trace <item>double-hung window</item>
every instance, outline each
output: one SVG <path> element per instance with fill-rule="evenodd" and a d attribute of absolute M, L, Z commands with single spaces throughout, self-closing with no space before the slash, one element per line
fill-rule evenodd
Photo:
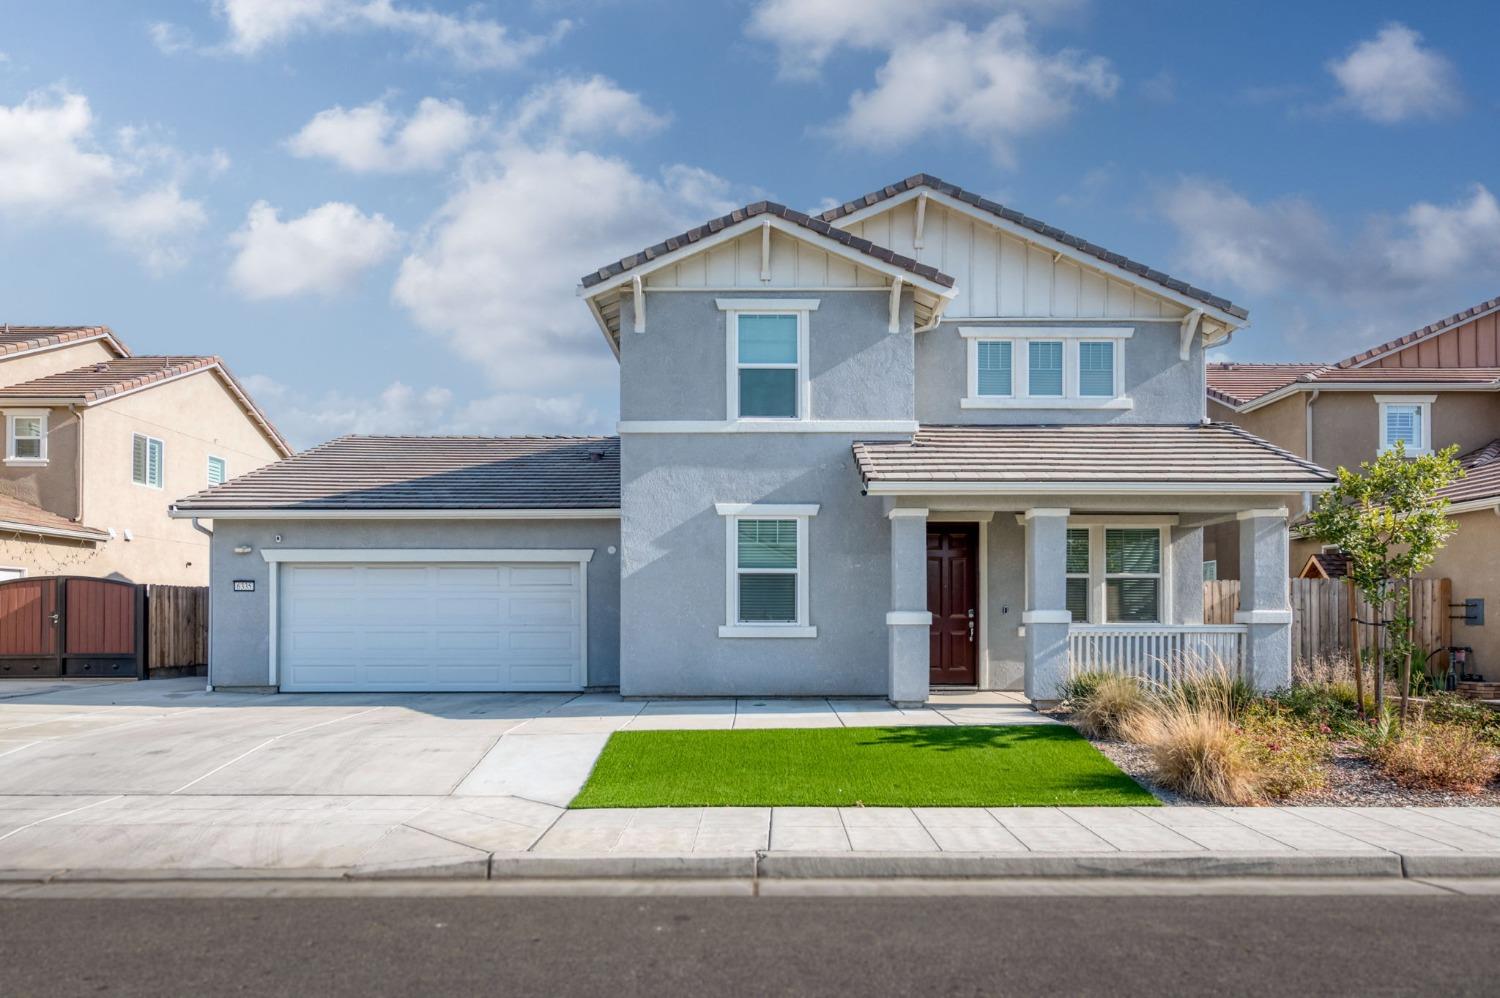
<path fill-rule="evenodd" d="M 817 300 L 768 299 L 718 299 L 719 308 L 726 312 L 728 371 L 727 395 L 729 420 L 803 420 L 810 419 L 808 379 L 809 313 L 817 308 Z"/>
<path fill-rule="evenodd" d="M 1375 397 L 1379 406 L 1381 451 L 1393 449 L 1398 443 L 1402 444 L 1407 455 L 1419 455 L 1432 453 L 1431 430 L 1431 409 L 1436 397 L 1431 395 L 1423 396 L 1389 395 Z"/>
<path fill-rule="evenodd" d="M 808 620 L 808 523 L 818 506 L 719 503 L 716 510 L 726 518 L 726 623 L 718 630 L 721 637 L 816 637 L 816 631 Z"/>
<path fill-rule="evenodd" d="M 164 443 L 159 439 L 141 434 L 132 434 L 132 445 L 131 479 L 133 483 L 153 488 L 162 488 L 164 475 L 163 462 Z"/>
<path fill-rule="evenodd" d="M 959 328 L 959 335 L 966 341 L 968 358 L 967 395 L 959 401 L 963 408 L 1099 409 L 1131 409 L 1133 401 L 1125 395 L 1122 374 L 1124 347 L 1135 331 L 1129 327 L 1037 327 L 977 326 Z"/>
<path fill-rule="evenodd" d="M 40 465 L 47 463 L 47 432 L 48 418 L 46 410 L 7 411 L 6 416 L 7 438 L 5 460 L 7 464 Z"/>
<path fill-rule="evenodd" d="M 1166 616 L 1163 552 L 1163 527 L 1104 526 L 1068 527 L 1066 535 L 1066 608 L 1076 623 L 1160 623 Z"/>

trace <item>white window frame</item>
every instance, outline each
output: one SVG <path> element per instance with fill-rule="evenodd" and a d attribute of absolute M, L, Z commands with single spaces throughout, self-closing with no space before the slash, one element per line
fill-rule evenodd
<path fill-rule="evenodd" d="M 16 409 L 5 411 L 6 433 L 6 446 L 4 463 L 13 466 L 45 466 L 48 462 L 49 411 L 42 409 Z M 34 418 L 39 420 L 40 434 L 39 455 L 35 457 L 17 456 L 15 427 L 16 419 Z"/>
<path fill-rule="evenodd" d="M 964 326 L 957 330 L 966 343 L 967 371 L 966 396 L 959 400 L 962 408 L 989 409 L 1132 409 L 1134 401 L 1124 393 L 1125 344 L 1134 334 L 1133 327 L 1054 327 Z M 1083 342 L 1113 343 L 1114 392 L 1112 396 L 1082 396 L 1079 390 L 1079 345 Z M 1030 343 L 1034 341 L 1061 341 L 1063 348 L 1063 395 L 1033 396 L 1030 392 Z M 983 341 L 1011 343 L 1012 394 L 1007 396 L 980 395 L 978 388 L 978 344 Z"/>
<path fill-rule="evenodd" d="M 1218 581 L 1217 563 L 1217 559 L 1205 559 L 1203 562 L 1202 572 L 1204 581 Z"/>
<path fill-rule="evenodd" d="M 776 299 L 722 298 L 716 300 L 718 308 L 725 313 L 726 347 L 726 419 L 732 424 L 782 424 L 811 421 L 811 398 L 809 368 L 810 313 L 818 308 L 820 299 Z M 739 413 L 739 372 L 742 366 L 738 361 L 738 324 L 741 316 L 762 316 L 789 315 L 797 318 L 796 415 L 789 417 L 741 417 Z M 793 365 L 779 364 L 742 365 L 747 368 L 789 369 Z"/>
<path fill-rule="evenodd" d="M 164 489 L 165 477 L 165 445 L 163 440 L 143 433 L 132 433 L 132 443 L 130 459 L 131 467 L 130 479 L 133 485 L 159 490 Z M 134 479 L 133 455 L 136 439 L 143 439 L 147 442 L 146 481 L 142 482 Z M 160 447 L 160 457 L 158 463 L 160 481 L 153 484 L 150 480 L 150 465 L 149 461 L 150 447 L 153 442 Z"/>
<path fill-rule="evenodd" d="M 208 455 L 206 463 L 206 480 L 211 487 L 222 484 L 228 480 L 228 476 L 227 459 L 215 455 Z M 212 481 L 212 470 L 215 462 L 219 463 L 221 471 L 220 482 L 216 483 Z"/>
<path fill-rule="evenodd" d="M 1431 416 L 1432 406 L 1436 399 L 1436 395 L 1377 395 L 1374 400 L 1378 403 L 1380 452 L 1382 453 L 1393 448 L 1394 444 L 1387 436 L 1388 425 L 1387 420 L 1388 409 L 1392 406 L 1414 407 L 1418 409 L 1419 423 L 1423 446 L 1416 448 L 1407 448 L 1405 453 L 1410 456 L 1428 455 L 1432 453 L 1432 421 Z"/>
<path fill-rule="evenodd" d="M 817 630 L 810 622 L 809 584 L 810 580 L 809 551 L 809 521 L 820 510 L 817 504 L 778 504 L 723 502 L 715 504 L 716 513 L 725 519 L 725 624 L 718 628 L 719 638 L 817 638 Z M 797 546 L 796 585 L 796 620 L 789 623 L 740 622 L 738 618 L 738 524 L 739 520 L 780 520 L 795 521 Z"/>
<path fill-rule="evenodd" d="M 1066 533 L 1064 547 L 1064 566 L 1065 580 L 1080 578 L 1087 579 L 1085 618 L 1081 621 L 1073 621 L 1072 623 L 1088 623 L 1094 617 L 1094 581 L 1092 575 L 1095 562 L 1094 541 L 1091 529 L 1080 525 L 1069 525 L 1066 530 L 1089 530 L 1088 563 L 1089 571 L 1082 573 L 1067 572 L 1067 556 Z"/>
<path fill-rule="evenodd" d="M 1094 521 L 1088 522 L 1069 521 L 1068 529 L 1088 529 L 1090 533 L 1089 556 L 1089 605 L 1087 621 L 1074 622 L 1074 626 L 1094 625 L 1107 626 L 1126 626 L 1136 624 L 1144 626 L 1159 626 L 1173 620 L 1172 591 L 1172 564 L 1170 554 L 1170 524 L 1124 520 Z M 1113 529 L 1154 529 L 1158 531 L 1160 569 L 1159 573 L 1106 573 L 1105 536 L 1107 531 Z M 1154 621 L 1112 621 L 1107 618 L 1107 581 L 1116 578 L 1158 578 L 1158 619 Z"/>

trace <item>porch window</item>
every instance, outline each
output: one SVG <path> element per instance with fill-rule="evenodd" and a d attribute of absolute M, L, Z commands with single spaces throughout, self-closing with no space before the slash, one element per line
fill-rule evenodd
<path fill-rule="evenodd" d="M 1066 606 L 1075 622 L 1087 622 L 1089 617 L 1090 559 L 1090 531 L 1085 528 L 1069 528 L 1066 537 Z"/>
<path fill-rule="evenodd" d="M 1436 396 L 1375 396 L 1379 406 L 1381 446 L 1382 451 L 1394 448 L 1398 442 L 1403 444 L 1405 453 L 1409 455 L 1431 454 L 1431 408 Z"/>
<path fill-rule="evenodd" d="M 807 562 L 808 521 L 818 507 L 720 503 L 717 508 L 727 519 L 727 624 L 720 628 L 720 637 L 816 637 L 815 629 L 808 625 Z"/>
<path fill-rule="evenodd" d="M 5 460 L 7 464 L 45 464 L 47 460 L 47 413 L 43 411 L 14 411 L 6 414 L 7 432 L 7 445 Z"/>
<path fill-rule="evenodd" d="M 1111 528 L 1104 531 L 1106 619 L 1111 622 L 1144 623 L 1157 622 L 1160 618 L 1161 564 L 1161 532 L 1154 528 Z"/>

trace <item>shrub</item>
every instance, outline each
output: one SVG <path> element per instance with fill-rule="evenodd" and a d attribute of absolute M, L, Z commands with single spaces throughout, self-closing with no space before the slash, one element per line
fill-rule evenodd
<path fill-rule="evenodd" d="M 1495 751 L 1474 729 L 1459 724 L 1418 721 L 1396 737 L 1388 738 L 1371 751 L 1370 758 L 1384 774 L 1402 786 L 1478 793 L 1500 772 Z"/>
<path fill-rule="evenodd" d="M 1080 729 L 1087 737 L 1112 739 L 1121 737 L 1132 720 L 1146 710 L 1149 703 L 1148 694 L 1138 680 L 1126 676 L 1109 674 L 1099 676 L 1093 683 L 1093 689 L 1074 703 L 1074 719 Z"/>
<path fill-rule="evenodd" d="M 1190 672 L 1181 677 L 1174 687 L 1171 695 L 1191 706 L 1201 705 L 1223 710 L 1229 717 L 1239 717 L 1256 698 L 1256 693 L 1247 681 L 1223 668 L 1214 668 L 1204 671 Z"/>
<path fill-rule="evenodd" d="M 1190 798 L 1228 805 L 1250 804 L 1256 799 L 1256 765 L 1245 739 L 1236 731 L 1229 714 L 1218 705 L 1190 702 L 1187 697 L 1177 696 L 1162 700 L 1129 721 L 1127 736 L 1147 747 L 1157 782 Z"/>
<path fill-rule="evenodd" d="M 1325 765 L 1331 753 L 1329 741 L 1319 730 L 1309 728 L 1307 722 L 1277 710 L 1256 708 L 1248 711 L 1241 724 L 1240 733 L 1255 771 L 1256 793 L 1266 800 L 1281 800 L 1325 787 L 1328 775 Z"/>
<path fill-rule="evenodd" d="M 1097 671 L 1075 673 L 1063 682 L 1061 689 L 1063 700 L 1076 705 L 1088 699 L 1093 693 L 1101 681 L 1107 678 L 1111 674 Z"/>
<path fill-rule="evenodd" d="M 1261 707 L 1297 720 L 1309 729 L 1328 736 L 1347 737 L 1355 734 L 1365 727 L 1358 715 L 1356 694 L 1352 683 L 1336 682 L 1324 685 L 1297 685 L 1267 695 L 1258 702 Z"/>
<path fill-rule="evenodd" d="M 1500 746 L 1500 713 L 1461 695 L 1444 691 L 1431 694 L 1422 709 L 1422 718 L 1427 721 L 1442 724 L 1455 724 L 1472 730 L 1482 738 L 1494 745 Z"/>

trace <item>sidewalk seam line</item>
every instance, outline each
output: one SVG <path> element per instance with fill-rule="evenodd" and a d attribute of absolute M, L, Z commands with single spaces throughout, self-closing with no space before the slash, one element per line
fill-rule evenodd
<path fill-rule="evenodd" d="M 252 755 L 280 739 L 328 725 L 360 716 L 379 710 L 384 705 L 378 705 L 355 713 L 330 719 L 280 734 L 267 739 L 236 757 L 204 773 L 180 787 L 165 795 L 172 796 L 181 793 L 194 785 Z"/>
<path fill-rule="evenodd" d="M 0 835 L 0 841 L 49 821 L 75 814 L 85 810 L 124 798 L 127 794 L 119 794 L 53 815 L 39 819 Z"/>

